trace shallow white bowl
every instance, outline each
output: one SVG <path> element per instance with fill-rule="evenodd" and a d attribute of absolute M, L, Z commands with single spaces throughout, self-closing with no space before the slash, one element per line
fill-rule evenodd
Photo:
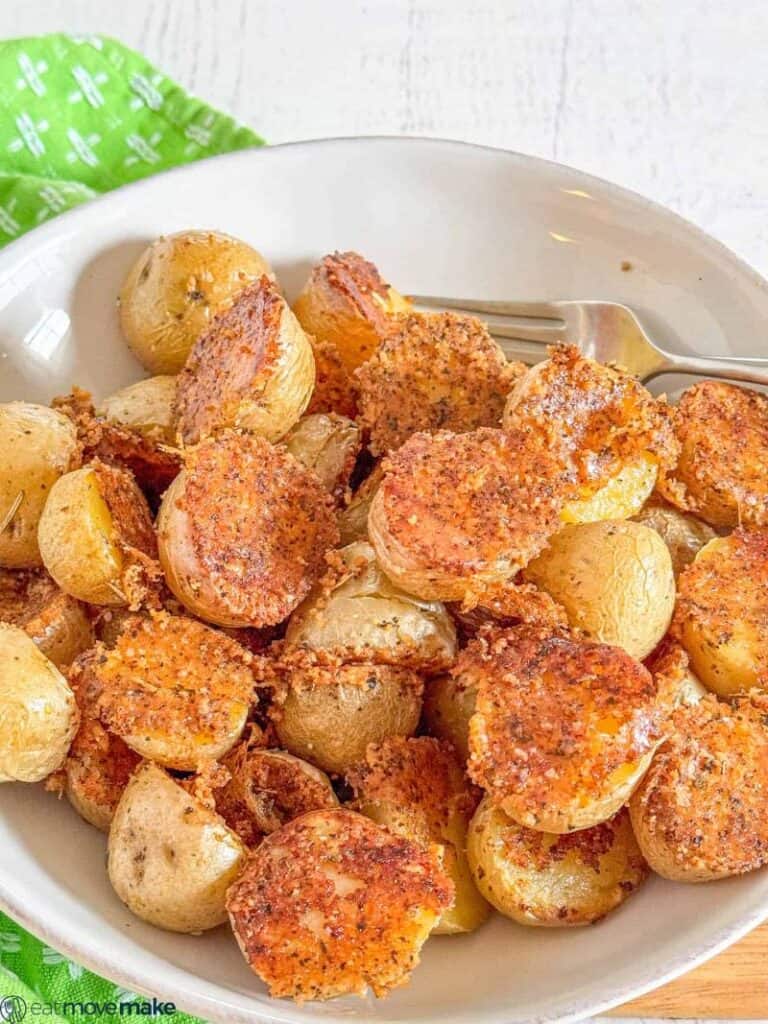
<path fill-rule="evenodd" d="M 665 347 L 701 353 L 755 354 L 768 322 L 768 284 L 723 247 L 671 213 L 635 195 L 571 169 L 511 153 L 437 141 L 398 139 L 358 139 L 299 144 L 220 157 L 130 186 L 45 225 L 0 253 L 0 399 L 49 400 L 76 382 L 101 396 L 141 375 L 119 335 L 114 303 L 122 280 L 143 245 L 161 233 L 192 227 L 219 228 L 250 241 L 271 259 L 290 296 L 299 288 L 313 259 L 332 249 L 360 249 L 400 290 L 501 298 L 607 298 L 630 304 Z M 350 1021 L 470 1024 L 575 1020 L 629 999 L 689 969 L 735 940 L 768 915 L 768 872 L 704 886 L 681 886 L 653 879 L 619 911 L 595 927 L 570 931 L 524 929 L 498 916 L 473 936 L 431 939 L 409 986 L 382 1001 L 347 999 L 300 1007 L 268 998 L 224 927 L 203 937 L 179 936 L 151 928 L 130 915 L 110 890 L 104 868 L 105 838 L 39 787 L 0 785 L 0 906 L 51 945 L 131 990 L 172 1000 L 181 1008 L 214 1021 Z"/>

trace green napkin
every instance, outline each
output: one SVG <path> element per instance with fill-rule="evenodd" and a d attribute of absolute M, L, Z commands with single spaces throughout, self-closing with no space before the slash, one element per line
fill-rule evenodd
<path fill-rule="evenodd" d="M 163 170 L 216 154 L 262 145 L 264 141 L 252 131 L 186 93 L 138 54 L 109 38 L 98 36 L 73 37 L 56 35 L 0 42 L 0 246 L 65 210 L 113 188 Z M 146 1001 L 66 959 L 0 913 L 0 1021 L 11 1022 L 34 1019 L 33 1003 L 47 1004 L 44 1019 L 52 1024 L 149 1016 L 143 1006 L 121 1015 L 120 1004 Z M 190 1023 L 195 1019 L 177 1012 L 155 1017 L 170 1024 Z"/>

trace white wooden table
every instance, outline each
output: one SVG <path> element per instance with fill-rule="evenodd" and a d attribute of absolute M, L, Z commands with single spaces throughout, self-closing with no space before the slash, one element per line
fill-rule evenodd
<path fill-rule="evenodd" d="M 693 220 L 768 275 L 768 19 L 764 0 L 398 0 L 35 0 L 0 0 L 0 38 L 58 30 L 108 33 L 137 48 L 186 87 L 256 128 L 270 142 L 336 135 L 403 133 L 457 138 L 524 151 L 573 165 L 648 195 Z"/>

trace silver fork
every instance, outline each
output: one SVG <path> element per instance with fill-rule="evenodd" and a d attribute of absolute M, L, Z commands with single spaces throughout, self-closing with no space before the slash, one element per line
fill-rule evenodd
<path fill-rule="evenodd" d="M 617 364 L 644 382 L 666 373 L 688 374 L 768 385 L 768 358 L 697 357 L 676 355 L 663 350 L 650 339 L 633 311 L 625 305 L 604 301 L 518 302 L 463 299 L 413 294 L 412 299 L 420 307 L 459 311 L 481 315 L 508 357 L 531 363 L 546 359 L 546 345 L 565 342 L 575 344 L 585 356 L 600 362 Z"/>

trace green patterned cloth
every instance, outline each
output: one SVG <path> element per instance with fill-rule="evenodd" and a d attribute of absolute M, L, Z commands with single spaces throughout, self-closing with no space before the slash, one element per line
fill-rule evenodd
<path fill-rule="evenodd" d="M 254 132 L 189 95 L 140 56 L 114 40 L 99 36 L 75 37 L 57 35 L 0 42 L 0 246 L 59 213 L 112 188 L 203 157 L 264 144 Z M 0 912 L 0 1021 L 16 1024 L 43 1016 L 51 1024 L 92 1020 L 148 1019 L 146 1000 L 91 973 L 52 950 Z M 177 1024 L 195 1020 L 179 1012 L 153 1018 Z"/>

